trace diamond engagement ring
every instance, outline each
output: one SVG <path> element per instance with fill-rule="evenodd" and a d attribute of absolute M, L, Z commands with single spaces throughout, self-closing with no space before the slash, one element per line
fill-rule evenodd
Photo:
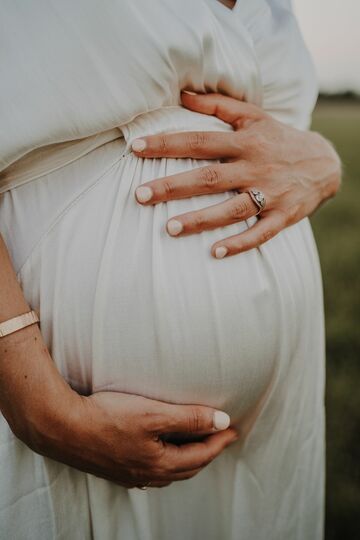
<path fill-rule="evenodd" d="M 257 215 L 262 211 L 263 211 L 266 205 L 266 199 L 264 195 L 260 190 L 254 188 L 250 188 L 245 191 L 245 192 L 249 194 L 251 198 L 258 208 L 258 211 L 256 215 Z"/>

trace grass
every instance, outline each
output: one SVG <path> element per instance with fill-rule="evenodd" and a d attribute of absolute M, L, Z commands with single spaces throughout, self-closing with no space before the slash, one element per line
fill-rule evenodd
<path fill-rule="evenodd" d="M 360 100 L 323 100 L 318 103 L 313 118 L 313 129 L 320 132 L 333 142 L 342 159 L 344 167 L 343 186 L 335 199 L 328 203 L 313 217 L 312 222 L 319 249 L 323 273 L 327 330 L 327 386 L 326 397 L 327 419 L 327 461 L 326 540 L 353 540 L 360 537 L 360 281 L 359 277 L 360 265 Z"/>

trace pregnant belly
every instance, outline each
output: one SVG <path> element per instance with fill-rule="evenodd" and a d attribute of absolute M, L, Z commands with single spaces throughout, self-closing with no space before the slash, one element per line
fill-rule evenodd
<path fill-rule="evenodd" d="M 225 409 L 235 421 L 256 407 L 270 385 L 278 366 L 280 351 L 286 349 L 290 356 L 301 322 L 302 291 L 311 277 L 311 266 L 308 261 L 304 224 L 290 229 L 262 248 L 220 261 L 210 256 L 210 247 L 217 239 L 246 230 L 250 223 L 242 222 L 226 228 L 181 238 L 170 238 L 164 227 L 169 217 L 224 200 L 233 194 L 228 193 L 170 202 L 143 208 L 135 202 L 134 191 L 138 185 L 150 179 L 201 166 L 206 162 L 187 160 L 139 160 L 129 152 L 122 158 L 123 142 L 114 141 L 49 175 L 16 190 L 16 194 L 2 200 L 2 222 L 10 217 L 17 225 L 19 242 L 14 242 L 12 249 L 21 251 L 26 233 L 25 208 L 35 208 L 39 230 L 47 223 L 20 271 L 22 284 L 30 302 L 41 311 L 42 330 L 60 370 L 73 386 L 82 392 L 109 390 L 128 392 L 175 403 L 201 403 Z M 131 133 L 125 131 L 128 140 L 138 135 L 139 125 Z"/>

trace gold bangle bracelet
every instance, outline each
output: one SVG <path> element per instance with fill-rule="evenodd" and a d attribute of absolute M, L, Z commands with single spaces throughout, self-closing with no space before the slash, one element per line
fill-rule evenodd
<path fill-rule="evenodd" d="M 26 327 L 40 322 L 39 318 L 36 312 L 33 310 L 26 313 L 15 317 L 4 322 L 0 323 L 0 338 L 18 331 Z"/>

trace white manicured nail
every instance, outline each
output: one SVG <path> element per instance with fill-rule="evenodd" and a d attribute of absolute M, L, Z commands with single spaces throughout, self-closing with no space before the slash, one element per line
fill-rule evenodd
<path fill-rule="evenodd" d="M 138 152 L 139 152 L 143 151 L 146 147 L 146 141 L 142 139 L 137 139 L 132 142 L 132 150 Z"/>
<path fill-rule="evenodd" d="M 216 430 L 224 430 L 228 428 L 230 424 L 230 418 L 228 414 L 224 412 L 220 411 L 215 411 L 213 418 L 213 425 Z"/>
<path fill-rule="evenodd" d="M 183 230 L 183 226 L 182 223 L 174 219 L 171 219 L 168 223 L 167 225 L 167 229 L 170 235 L 175 236 L 173 235 L 177 235 Z"/>
<path fill-rule="evenodd" d="M 143 203 L 148 201 L 152 198 L 153 194 L 153 192 L 151 188 L 146 186 L 142 186 L 137 188 L 135 194 L 136 192 L 136 197 L 139 202 Z"/>
<path fill-rule="evenodd" d="M 191 91 L 187 90 L 182 90 L 182 92 L 187 94 L 189 95 L 193 95 L 193 96 L 197 95 L 196 92 Z"/>
<path fill-rule="evenodd" d="M 222 259 L 227 254 L 228 250 L 226 247 L 222 246 L 218 247 L 217 247 L 215 251 L 215 257 L 218 259 Z"/>

